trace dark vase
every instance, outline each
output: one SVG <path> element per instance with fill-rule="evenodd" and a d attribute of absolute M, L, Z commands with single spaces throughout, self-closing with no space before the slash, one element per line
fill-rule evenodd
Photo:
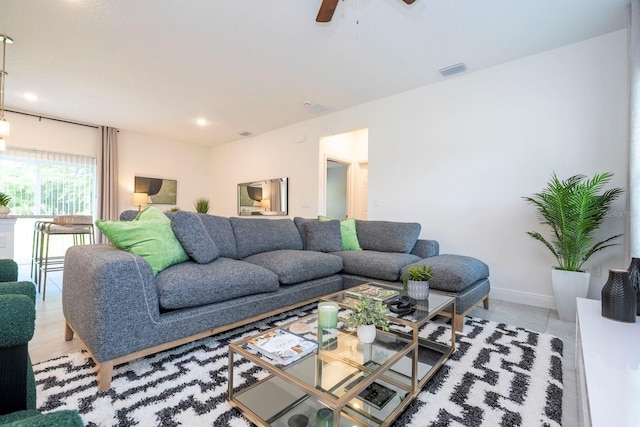
<path fill-rule="evenodd" d="M 630 282 L 636 293 L 637 305 L 637 309 L 636 314 L 640 316 L 640 258 L 633 257 L 628 268 Z"/>
<path fill-rule="evenodd" d="M 602 315 L 603 317 L 622 322 L 635 323 L 636 319 L 637 304 L 636 293 L 630 284 L 629 273 L 627 270 L 615 269 L 609 270 L 609 277 L 602 290 L 601 296 L 602 300 Z"/>

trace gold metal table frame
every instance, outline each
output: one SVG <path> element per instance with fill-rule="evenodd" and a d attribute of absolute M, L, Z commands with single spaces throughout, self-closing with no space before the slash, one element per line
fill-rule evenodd
<path fill-rule="evenodd" d="M 332 349 L 326 349 L 317 334 L 317 315 L 313 314 L 278 327 L 286 329 L 294 323 L 303 322 L 309 324 L 311 331 L 303 336 L 320 341 L 318 350 L 286 366 L 278 365 L 245 345 L 252 337 L 246 337 L 229 345 L 229 377 L 228 390 L 230 403 L 242 410 L 245 416 L 257 425 L 286 427 L 288 418 L 295 414 L 304 414 L 311 422 L 318 409 L 327 408 L 333 410 L 333 426 L 388 426 L 410 404 L 427 382 L 447 360 L 455 349 L 455 331 L 452 327 L 450 345 L 435 342 L 419 336 L 420 330 L 434 317 L 446 311 L 455 312 L 455 298 L 432 294 L 428 304 L 419 305 L 413 315 L 397 317 L 390 312 L 390 321 L 399 327 L 387 332 L 378 329 L 376 339 L 373 344 L 361 344 L 354 332 L 346 328 L 342 316 L 337 329 L 337 342 Z M 375 382 L 396 392 L 393 399 L 379 410 L 357 395 Z M 243 369 L 245 362 L 254 364 L 269 372 L 266 377 L 246 387 L 236 385 L 235 371 Z M 343 290 L 320 299 L 337 302 L 342 309 L 347 309 L 353 303 Z"/>

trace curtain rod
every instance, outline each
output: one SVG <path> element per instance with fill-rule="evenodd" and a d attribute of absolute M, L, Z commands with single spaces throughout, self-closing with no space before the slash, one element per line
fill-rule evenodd
<path fill-rule="evenodd" d="M 41 120 L 44 119 L 70 124 L 88 127 L 98 129 L 100 126 L 83 123 L 76 122 L 55 118 L 29 113 L 23 112 L 7 109 L 4 110 L 4 111 L 17 114 L 20 114 L 37 118 Z"/>

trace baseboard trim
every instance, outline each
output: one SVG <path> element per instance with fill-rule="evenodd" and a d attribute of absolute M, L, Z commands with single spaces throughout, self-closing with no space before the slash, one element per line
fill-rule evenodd
<path fill-rule="evenodd" d="M 490 299 L 494 299 L 529 305 L 539 307 L 555 310 L 556 308 L 554 299 L 552 296 L 519 291 L 515 291 L 510 289 L 497 288 L 492 285 L 490 293 Z"/>

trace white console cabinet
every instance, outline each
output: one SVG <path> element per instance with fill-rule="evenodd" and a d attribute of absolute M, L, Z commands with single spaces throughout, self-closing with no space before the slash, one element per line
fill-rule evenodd
<path fill-rule="evenodd" d="M 577 298 L 576 345 L 576 373 L 578 392 L 579 426 L 609 427 L 640 426 L 640 322 L 628 323 L 614 321 L 601 316 L 601 301 Z"/>

